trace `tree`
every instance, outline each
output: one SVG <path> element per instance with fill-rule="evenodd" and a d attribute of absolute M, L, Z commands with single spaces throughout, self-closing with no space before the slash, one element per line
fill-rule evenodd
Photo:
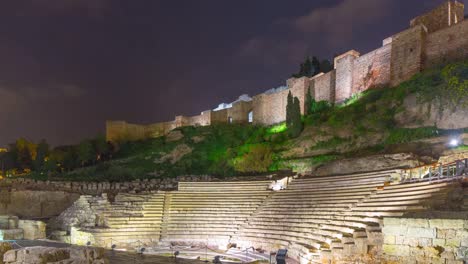
<path fill-rule="evenodd" d="M 290 137 L 293 138 L 298 137 L 302 131 L 303 130 L 303 126 L 301 117 L 300 106 L 300 102 L 298 98 L 296 97 L 294 97 L 293 107 L 292 116 L 292 127 L 290 131 Z"/>
<path fill-rule="evenodd" d="M 309 88 L 306 95 L 304 107 L 304 114 L 307 115 L 311 114 L 311 111 L 312 103 L 314 99 L 312 97 L 310 89 L 311 90 L 310 88 Z"/>
<path fill-rule="evenodd" d="M 312 66 L 309 74 L 311 74 L 308 76 L 314 76 L 319 73 L 321 72 L 320 63 L 319 59 L 315 56 L 313 56 L 311 64 L 312 64 Z"/>
<path fill-rule="evenodd" d="M 44 169 L 44 164 L 49 154 L 49 146 L 45 140 L 43 138 L 37 146 L 37 152 L 35 160 L 33 162 L 33 166 L 36 171 L 40 171 Z"/>
<path fill-rule="evenodd" d="M 109 154 L 110 149 L 108 144 L 105 138 L 106 137 L 102 135 L 98 135 L 93 141 L 93 146 L 95 153 L 95 160 L 97 161 L 102 159 Z"/>
<path fill-rule="evenodd" d="M 291 126 L 292 119 L 293 97 L 291 91 L 289 91 L 287 99 L 286 114 L 286 126 L 289 127 Z"/>
<path fill-rule="evenodd" d="M 287 112 L 286 119 L 286 124 L 288 129 L 288 133 L 291 138 L 294 138 L 298 136 L 301 132 L 303 127 L 302 124 L 300 108 L 300 102 L 298 98 L 296 97 L 292 97 L 292 95 L 290 91 L 288 95 L 288 100 L 286 112 Z"/>
<path fill-rule="evenodd" d="M 313 56 L 311 60 L 309 56 L 307 56 L 303 63 L 300 63 L 300 69 L 298 73 L 292 75 L 292 77 L 296 78 L 305 77 L 311 77 L 316 75 L 322 72 L 325 73 L 329 72 L 329 71 L 333 70 L 333 64 L 328 60 L 324 60 L 320 61 L 318 57 L 314 56 Z"/>
<path fill-rule="evenodd" d="M 90 161 L 94 159 L 95 155 L 94 151 L 93 146 L 89 140 L 84 140 L 86 141 L 82 141 L 78 146 L 77 151 L 77 156 L 81 166 L 83 166 Z"/>
<path fill-rule="evenodd" d="M 320 67 L 320 71 L 326 73 L 332 71 L 334 67 L 332 63 L 328 60 L 323 60 L 322 62 L 321 60 Z"/>

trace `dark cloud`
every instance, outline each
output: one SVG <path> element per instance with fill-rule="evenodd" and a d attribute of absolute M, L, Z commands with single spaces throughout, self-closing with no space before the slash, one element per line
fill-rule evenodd
<path fill-rule="evenodd" d="M 353 37 L 353 32 L 370 24 L 379 23 L 389 18 L 392 14 L 391 10 L 395 7 L 396 2 L 393 0 L 345 0 L 333 6 L 317 8 L 312 9 L 308 14 L 299 17 L 291 21 L 292 28 L 304 34 L 313 34 L 316 36 L 321 36 L 321 40 L 326 41 L 325 45 L 333 45 L 338 42 L 348 41 Z"/>

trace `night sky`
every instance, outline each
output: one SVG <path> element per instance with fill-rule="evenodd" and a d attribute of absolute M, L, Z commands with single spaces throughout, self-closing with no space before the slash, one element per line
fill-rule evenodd
<path fill-rule="evenodd" d="M 440 4 L 444 0 L 301 0 L 293 1 L 275 0 L 255 1 L 185 0 L 16 0 L 0 2 L 0 147 L 22 136 L 35 141 L 44 138 L 53 145 L 77 143 L 82 139 L 104 133 L 106 119 L 123 120 L 138 123 L 148 123 L 173 120 L 175 115 L 195 115 L 204 110 L 215 108 L 220 102 L 231 102 L 244 93 L 254 95 L 271 88 L 283 85 L 306 55 L 316 55 L 323 59 L 353 49 L 365 53 L 380 46 L 383 39 L 408 27 L 410 19 Z"/>

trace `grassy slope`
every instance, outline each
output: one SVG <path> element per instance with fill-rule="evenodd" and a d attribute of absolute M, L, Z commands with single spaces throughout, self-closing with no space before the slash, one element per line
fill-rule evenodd
<path fill-rule="evenodd" d="M 91 167 L 81 169 L 55 176 L 63 179 L 82 180 L 107 180 L 116 181 L 156 177 L 173 177 L 179 175 L 196 175 L 207 174 L 223 176 L 229 176 L 246 172 L 241 169 L 252 168 L 254 173 L 284 169 L 301 169 L 301 166 L 318 165 L 338 158 L 390 152 L 393 146 L 435 136 L 448 132 L 438 130 L 432 127 L 424 127 L 413 129 L 397 128 L 394 121 L 394 115 L 403 110 L 403 101 L 409 94 L 417 93 L 422 101 L 434 99 L 436 95 L 445 94 L 441 91 L 444 82 L 441 76 L 442 70 L 438 68 L 417 75 L 409 81 L 393 88 L 372 89 L 352 98 L 343 105 L 327 109 L 304 118 L 305 129 L 299 138 L 287 140 L 284 124 L 267 128 L 248 125 L 215 125 L 207 127 L 186 127 L 178 129 L 185 135 L 182 139 L 170 142 L 164 137 L 138 142 L 127 143 L 122 145 L 114 160 Z M 182 144 L 187 145 L 192 151 L 173 164 L 169 161 L 161 163 L 157 161 Z M 464 63 L 461 67 L 463 73 L 468 67 Z"/>

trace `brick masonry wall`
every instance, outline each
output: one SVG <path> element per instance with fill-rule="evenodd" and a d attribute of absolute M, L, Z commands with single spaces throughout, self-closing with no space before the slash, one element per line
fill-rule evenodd
<path fill-rule="evenodd" d="M 393 37 L 392 45 L 391 64 L 390 68 L 391 74 L 391 85 L 394 86 L 410 78 L 415 74 L 420 72 L 422 67 L 422 56 L 424 49 L 424 43 L 426 34 L 422 26 L 416 26 L 398 34 Z"/>
<path fill-rule="evenodd" d="M 425 55 L 424 68 L 429 68 L 434 65 L 441 64 L 460 59 L 467 59 L 468 57 L 468 34 L 468 20 L 467 20 L 446 29 L 435 32 L 427 36 L 425 47 Z"/>
<path fill-rule="evenodd" d="M 284 121 L 286 117 L 286 113 L 287 97 L 289 89 L 277 93 L 271 94 L 261 94 L 253 97 L 253 124 L 261 124 L 263 125 L 280 123 Z"/>
<path fill-rule="evenodd" d="M 252 112 L 252 101 L 248 102 L 243 101 L 239 101 L 239 102 L 234 103 L 232 107 L 228 109 L 227 110 L 227 116 L 232 118 L 232 122 L 235 123 L 248 123 L 248 115 L 251 110 Z"/>
<path fill-rule="evenodd" d="M 335 102 L 340 103 L 351 96 L 352 91 L 353 79 L 353 72 L 354 60 L 360 55 L 355 51 L 350 51 L 336 58 L 335 59 L 336 78 L 335 91 Z"/>
<path fill-rule="evenodd" d="M 351 92 L 353 94 L 361 92 L 366 90 L 370 88 L 370 87 L 386 85 L 390 82 L 390 66 L 392 45 L 391 43 L 382 47 L 359 57 L 354 60 L 353 71 L 353 84 Z"/>
<path fill-rule="evenodd" d="M 311 93 L 316 101 L 322 101 L 324 100 L 329 102 L 334 103 L 335 99 L 335 90 L 336 72 L 335 70 L 331 70 L 333 71 L 312 78 L 310 85 Z"/>
<path fill-rule="evenodd" d="M 468 260 L 468 220 L 462 217 L 461 219 L 450 219 L 436 218 L 432 219 L 424 218 L 384 218 L 384 226 L 382 230 L 384 236 L 383 255 L 384 263 L 403 263 L 407 264 L 418 263 L 435 263 L 458 264 L 464 264 L 463 260 Z"/>
<path fill-rule="evenodd" d="M 211 122 L 212 124 L 219 123 L 227 123 L 228 121 L 228 113 L 227 109 L 223 109 L 223 110 L 216 111 L 212 111 L 211 114 Z"/>

